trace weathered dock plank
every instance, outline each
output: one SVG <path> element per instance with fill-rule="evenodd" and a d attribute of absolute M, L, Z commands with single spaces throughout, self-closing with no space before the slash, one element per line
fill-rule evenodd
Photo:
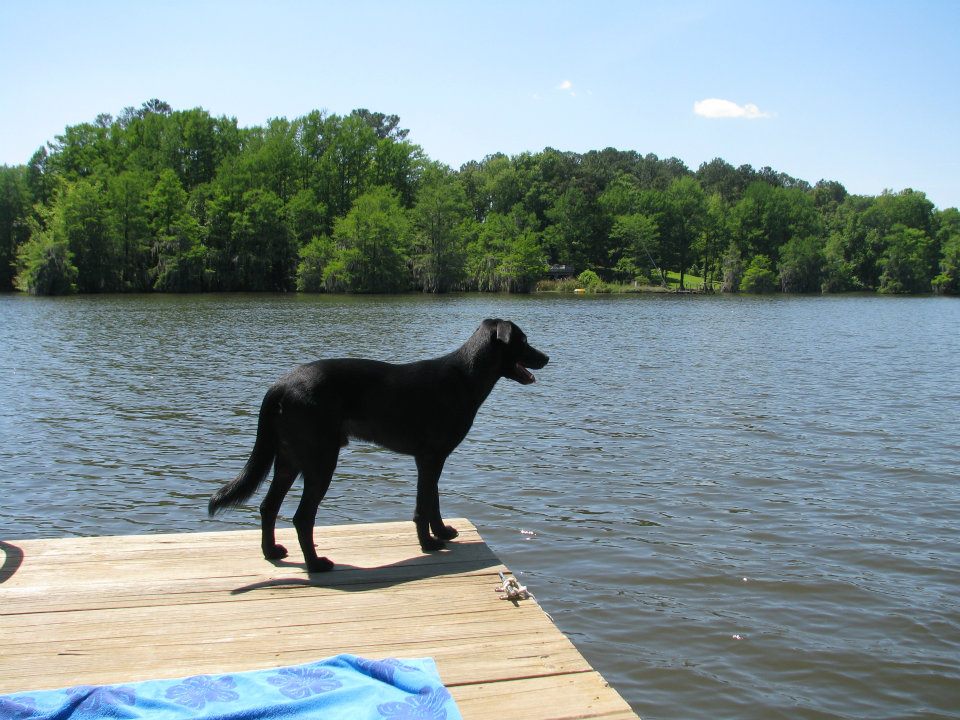
<path fill-rule="evenodd" d="M 345 652 L 371 657 L 432 656 L 465 718 L 487 718 L 504 712 L 527 718 L 637 718 L 635 714 L 531 599 L 516 603 L 500 600 L 494 591 L 504 567 L 466 519 L 452 521 L 462 535 L 443 553 L 422 554 L 411 522 L 319 527 L 315 536 L 321 553 L 338 563 L 333 573 L 310 575 L 304 571 L 292 529 L 279 530 L 278 539 L 291 549 L 291 560 L 271 563 L 259 556 L 259 532 L 250 531 L 12 541 L 1 542 L 0 597 L 0 692 L 256 669 L 306 662 Z"/>

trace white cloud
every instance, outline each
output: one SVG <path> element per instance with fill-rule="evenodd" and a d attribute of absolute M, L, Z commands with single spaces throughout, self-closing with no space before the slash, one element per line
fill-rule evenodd
<path fill-rule="evenodd" d="M 558 90 L 565 91 L 571 91 L 573 87 L 572 81 L 567 80 L 563 80 L 557 87 Z"/>
<path fill-rule="evenodd" d="M 694 113 L 702 117 L 713 119 L 724 118 L 759 119 L 771 117 L 771 114 L 760 110 L 757 105 L 750 103 L 740 105 L 728 100 L 716 98 L 710 98 L 696 101 L 693 107 Z"/>

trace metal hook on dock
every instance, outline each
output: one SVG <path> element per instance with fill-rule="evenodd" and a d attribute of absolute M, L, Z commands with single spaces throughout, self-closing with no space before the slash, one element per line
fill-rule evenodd
<path fill-rule="evenodd" d="M 501 586 L 494 589 L 498 592 L 503 593 L 500 597 L 500 599 L 515 601 L 529 598 L 533 595 L 527 590 L 526 586 L 520 585 L 519 581 L 514 576 L 506 577 L 504 573 L 500 570 L 499 574 L 501 581 Z"/>

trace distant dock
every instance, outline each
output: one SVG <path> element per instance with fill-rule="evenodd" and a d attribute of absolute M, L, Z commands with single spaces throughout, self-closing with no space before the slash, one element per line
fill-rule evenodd
<path fill-rule="evenodd" d="M 332 573 L 309 575 L 304 571 L 293 529 L 278 530 L 278 540 L 291 550 L 290 562 L 270 563 L 259 555 L 260 530 L 0 542 L 0 693 L 259 669 L 309 662 L 345 652 L 372 658 L 431 656 L 465 718 L 517 717 L 526 719 L 638 718 L 617 692 L 594 670 L 533 600 L 502 601 L 495 590 L 501 572 L 508 572 L 466 519 L 453 520 L 461 535 L 447 551 L 421 554 L 412 522 L 317 527 L 316 540 L 321 553 L 338 563 Z"/>

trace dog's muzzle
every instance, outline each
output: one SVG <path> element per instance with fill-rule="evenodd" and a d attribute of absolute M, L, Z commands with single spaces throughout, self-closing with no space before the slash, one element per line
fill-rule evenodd
<path fill-rule="evenodd" d="M 538 370 L 544 367 L 549 361 L 549 357 L 529 347 L 523 358 L 517 361 L 513 369 L 513 372 L 510 378 L 522 384 L 533 384 L 536 380 L 535 376 L 530 372 L 528 368 Z"/>

